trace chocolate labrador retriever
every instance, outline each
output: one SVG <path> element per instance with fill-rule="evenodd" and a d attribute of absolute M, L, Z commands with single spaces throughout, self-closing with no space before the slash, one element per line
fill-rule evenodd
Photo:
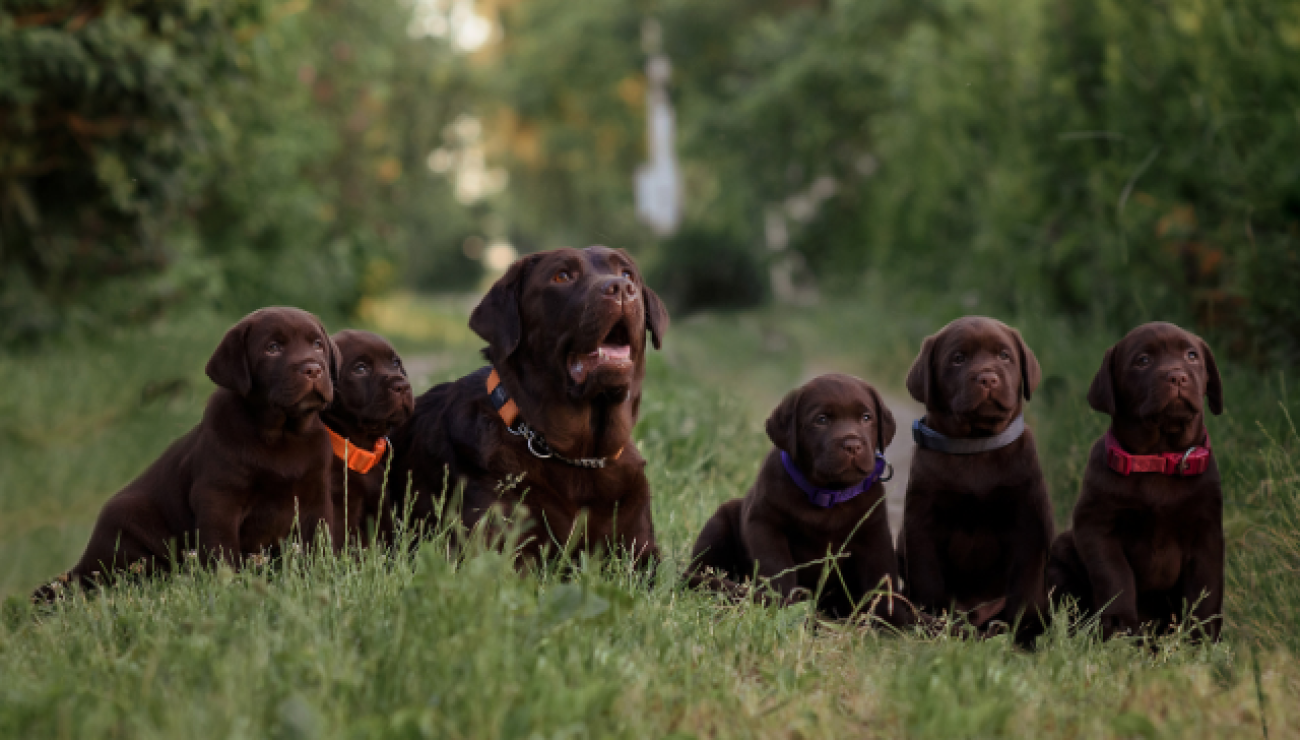
<path fill-rule="evenodd" d="M 1093 444 L 1073 517 L 1073 530 L 1062 533 L 1053 544 L 1048 580 L 1057 594 L 1075 597 L 1085 612 L 1099 611 L 1104 636 L 1135 632 L 1149 623 L 1162 632 L 1188 615 L 1200 621 L 1195 627 L 1217 640 L 1221 629 L 1225 555 L 1220 477 L 1204 422 L 1202 398 L 1208 398 L 1210 412 L 1220 414 L 1223 409 L 1223 386 L 1212 351 L 1202 339 L 1170 323 L 1148 323 L 1136 328 L 1106 352 L 1087 396 L 1091 407 L 1111 417 L 1110 430 Z"/>
<path fill-rule="evenodd" d="M 752 576 L 767 580 L 785 601 L 796 597 L 799 589 L 815 592 L 821 584 L 828 556 L 837 564 L 822 587 L 818 608 L 839 618 L 851 615 L 856 608 L 900 627 L 916 621 L 911 606 L 893 596 L 899 578 L 884 502 L 885 449 L 895 434 L 895 420 L 875 389 L 856 377 L 833 374 L 820 376 L 788 394 L 765 423 L 773 447 L 761 465 L 756 482 L 744 498 L 726 501 L 705 525 L 693 548 L 687 582 L 736 594 L 740 582 Z M 865 600 L 880 590 L 885 593 L 872 603 Z"/>
<path fill-rule="evenodd" d="M 328 434 L 318 414 L 333 398 L 332 371 L 337 374 L 339 353 L 317 318 L 297 308 L 261 308 L 240 321 L 227 332 L 207 364 L 206 373 L 219 387 L 210 397 L 199 425 L 175 442 L 143 474 L 110 499 L 100 513 L 84 555 L 68 574 L 36 592 L 39 600 L 57 595 L 60 583 L 76 579 L 89 588 L 112 570 L 146 574 L 170 568 L 182 552 L 194 550 L 205 563 L 221 561 L 237 567 L 246 555 L 262 553 L 289 537 L 297 519 L 304 539 L 311 541 L 320 525 L 329 526 L 333 518 L 327 473 L 331 452 Z"/>
<path fill-rule="evenodd" d="M 1053 529 L 1050 504 L 1032 433 L 1023 422 L 1023 406 L 1040 383 L 1041 371 L 1035 356 L 1015 329 L 987 317 L 963 317 L 925 340 L 906 380 L 909 393 L 927 408 L 925 418 L 912 424 L 916 445 L 905 500 L 900 556 L 907 595 L 922 609 L 963 611 L 973 626 L 1020 623 L 1017 639 L 1025 643 L 1040 633 L 1049 608 L 1044 576 Z"/>
<path fill-rule="evenodd" d="M 642 459 L 630 435 L 639 413 L 648 339 L 658 348 L 670 320 L 659 298 L 647 287 L 634 261 L 623 251 L 600 246 L 583 249 L 566 248 L 529 255 L 513 264 L 471 313 L 470 327 L 489 344 L 483 353 L 491 365 L 456 381 L 436 386 L 418 398 L 412 419 L 392 436 L 396 452 L 389 487 L 395 501 L 404 504 L 409 475 L 413 515 L 425 519 L 435 516 L 439 500 L 452 499 L 455 487 L 463 486 L 459 514 L 462 524 L 472 527 L 495 505 L 509 510 L 525 498 L 531 527 L 521 549 L 528 559 L 567 544 L 590 550 L 621 548 L 645 563 L 657 556 L 649 489 Z"/>
<path fill-rule="evenodd" d="M 372 532 L 382 540 L 391 536 L 393 523 L 391 500 L 385 505 L 384 479 L 390 432 L 410 417 L 414 405 L 411 387 L 400 357 L 390 343 L 382 337 L 366 331 L 344 330 L 331 337 L 340 351 L 342 370 L 335 383 L 335 401 L 320 415 L 328 429 L 334 453 L 331 465 L 331 494 L 334 512 L 333 538 L 342 544 L 348 536 L 361 545 L 369 544 Z"/>

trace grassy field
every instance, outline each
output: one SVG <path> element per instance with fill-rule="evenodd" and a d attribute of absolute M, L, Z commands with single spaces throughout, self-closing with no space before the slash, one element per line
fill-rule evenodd
<path fill-rule="evenodd" d="M 698 316 L 677 322 L 651 363 L 638 437 L 654 490 L 656 527 L 667 559 L 652 584 L 632 575 L 624 562 L 589 563 L 564 581 L 550 572 L 518 577 L 505 559 L 481 547 L 451 557 L 442 536 L 399 558 L 295 556 L 277 569 L 185 573 L 164 582 L 131 585 L 37 615 L 24 602 L 31 588 L 75 562 L 101 503 L 196 421 L 211 386 L 201 368 L 231 317 L 196 315 L 0 361 L 0 597 L 7 597 L 0 623 L 0 737 L 1145 737 L 1300 737 L 1300 474 L 1292 461 L 1300 446 L 1291 418 L 1300 408 L 1290 377 L 1225 364 L 1228 413 L 1209 421 L 1226 485 L 1229 574 L 1225 641 L 1197 647 L 1172 638 L 1153 650 L 1056 628 L 1031 655 L 998 638 L 980 642 L 888 634 L 818 621 L 803 607 L 732 606 L 680 589 L 674 579 L 698 530 L 719 502 L 745 491 L 767 446 L 761 422 L 780 393 L 811 374 L 834 370 L 860 374 L 896 396 L 919 340 L 958 312 L 957 306 L 906 301 L 867 289 L 862 300 L 801 309 Z M 1110 336 L 1031 316 L 1014 318 L 1038 354 L 1046 379 L 1030 409 L 1060 524 L 1067 522 L 1087 447 L 1105 423 L 1082 398 Z M 407 359 L 418 390 L 476 367 L 478 342 L 465 327 L 469 301 L 401 296 L 366 307 L 361 322 L 387 333 Z"/>

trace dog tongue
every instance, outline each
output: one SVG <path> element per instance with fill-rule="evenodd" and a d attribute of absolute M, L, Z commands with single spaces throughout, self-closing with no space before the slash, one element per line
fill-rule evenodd
<path fill-rule="evenodd" d="M 587 354 L 571 356 L 569 372 L 572 378 L 576 383 L 583 383 L 591 370 L 607 363 L 622 363 L 630 361 L 630 346 L 624 345 L 602 345 L 595 351 Z"/>

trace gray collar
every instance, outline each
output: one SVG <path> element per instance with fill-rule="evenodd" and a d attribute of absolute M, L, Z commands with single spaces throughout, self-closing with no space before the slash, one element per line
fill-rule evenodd
<path fill-rule="evenodd" d="M 1021 437 L 1026 428 L 1022 414 L 1016 417 L 1004 431 L 994 436 L 981 438 L 952 438 L 941 434 L 926 426 L 921 419 L 914 420 L 912 427 L 914 440 L 919 447 L 943 453 L 964 455 L 985 452 L 999 449 L 1009 445 Z"/>

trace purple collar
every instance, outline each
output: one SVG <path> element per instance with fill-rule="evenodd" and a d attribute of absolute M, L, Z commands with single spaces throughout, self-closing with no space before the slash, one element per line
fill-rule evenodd
<path fill-rule="evenodd" d="M 795 484 L 802 490 L 813 505 L 822 508 L 829 508 L 833 505 L 849 501 L 872 487 L 877 483 L 888 466 L 883 455 L 877 451 L 875 458 L 876 462 L 872 473 L 859 483 L 848 488 L 838 490 L 821 488 L 812 484 L 797 467 L 789 455 L 782 449 L 781 458 L 785 470 Z"/>

